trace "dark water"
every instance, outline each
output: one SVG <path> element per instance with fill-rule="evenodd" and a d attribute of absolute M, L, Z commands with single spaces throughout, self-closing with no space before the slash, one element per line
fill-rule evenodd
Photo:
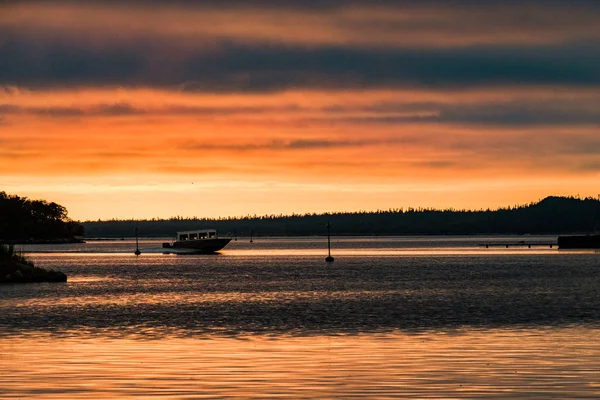
<path fill-rule="evenodd" d="M 135 258 L 131 241 L 95 242 L 77 246 L 32 246 L 24 249 L 40 267 L 59 269 L 69 275 L 69 283 L 0 286 L 0 356 L 4 367 L 0 377 L 0 398 L 137 398 L 157 395 L 170 398 L 263 397 L 406 397 L 596 397 L 600 396 L 600 346 L 596 345 L 600 324 L 600 254 L 589 252 L 564 252 L 548 248 L 487 249 L 476 246 L 480 241 L 516 241 L 520 238 L 335 238 L 334 242 L 335 263 L 324 263 L 323 238 L 238 240 L 216 255 L 162 255 L 159 241 L 142 241 L 142 256 Z"/>

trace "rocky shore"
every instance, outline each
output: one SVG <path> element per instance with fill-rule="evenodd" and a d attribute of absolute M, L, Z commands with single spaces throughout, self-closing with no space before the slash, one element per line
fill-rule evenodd
<path fill-rule="evenodd" d="M 67 282 L 67 276 L 62 272 L 51 270 L 47 270 L 29 265 L 18 263 L 4 264 L 0 260 L 0 283 L 24 283 L 47 282 Z"/>
<path fill-rule="evenodd" d="M 61 272 L 52 270 L 48 270 L 34 266 L 34 264 L 21 255 L 15 253 L 12 246 L 0 246 L 0 284 L 5 283 L 24 283 L 47 282 L 67 282 L 67 275 Z"/>

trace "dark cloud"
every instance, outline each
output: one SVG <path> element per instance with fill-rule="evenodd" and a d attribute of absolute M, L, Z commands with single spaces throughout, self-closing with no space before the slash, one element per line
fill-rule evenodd
<path fill-rule="evenodd" d="M 567 100 L 537 100 L 525 99 L 520 101 L 496 102 L 485 102 L 466 104 L 458 102 L 453 104 L 426 102 L 428 103 L 397 104 L 389 103 L 365 107 L 364 110 L 383 114 L 366 117 L 360 116 L 345 118 L 346 122 L 372 124 L 376 123 L 387 124 L 394 124 L 415 122 L 426 123 L 447 123 L 493 125 L 514 126 L 539 125 L 600 125 L 600 98 L 590 100 L 580 99 L 575 102 Z M 357 112 L 363 110 L 355 109 L 345 110 Z M 414 115 L 402 115 L 407 113 L 414 113 Z M 393 113 L 402 114 L 397 116 Z"/>
<path fill-rule="evenodd" d="M 437 118 L 430 119 L 438 122 L 453 122 L 492 125 L 513 125 L 517 126 L 528 125 L 593 125 L 600 124 L 600 115 L 595 109 L 583 108 L 585 104 L 581 103 L 574 107 L 566 102 L 561 105 L 553 103 L 549 104 L 535 104 L 513 102 L 504 104 L 484 104 L 468 107 L 456 105 L 445 108 Z"/>
<path fill-rule="evenodd" d="M 303 121 L 313 123 L 328 121 L 332 123 L 349 124 L 363 124 L 368 125 L 383 124 L 396 125 L 414 123 L 446 123 L 462 125 L 481 125 L 502 127 L 539 126 L 596 126 L 600 128 L 600 98 L 588 100 L 584 99 L 570 100 L 539 100 L 524 99 L 519 101 L 466 103 L 457 102 L 452 104 L 431 102 L 419 103 L 386 103 L 361 107 L 351 107 L 339 106 L 327 107 L 323 109 L 323 115 L 316 117 L 306 117 Z"/>
<path fill-rule="evenodd" d="M 532 157 L 551 164 L 555 163 L 556 157 L 561 155 L 576 156 L 583 162 L 591 163 L 600 152 L 600 138 L 590 138 L 589 134 L 541 133 L 536 134 L 516 132 L 499 137 L 494 135 L 488 134 L 467 135 L 467 137 L 445 135 L 443 131 L 432 135 L 404 136 L 381 138 L 371 138 L 360 140 L 321 139 L 309 140 L 296 139 L 287 141 L 276 140 L 263 143 L 241 144 L 216 144 L 212 142 L 204 142 L 188 141 L 179 145 L 180 150 L 203 151 L 224 150 L 242 152 L 262 150 L 292 150 L 356 148 L 392 146 L 401 150 L 403 146 L 410 145 L 422 146 L 448 150 L 467 156 L 478 158 L 486 155 L 492 159 Z M 443 159 L 416 162 L 412 165 L 440 169 L 456 167 L 459 161 Z"/>
<path fill-rule="evenodd" d="M 187 115 L 205 116 L 251 114 L 251 115 L 296 111 L 301 109 L 297 106 L 274 106 L 266 107 L 256 106 L 224 107 L 168 105 L 160 108 L 142 108 L 126 103 L 121 102 L 113 104 L 99 104 L 91 106 L 81 107 L 76 106 L 64 107 L 50 106 L 46 107 L 38 106 L 19 106 L 12 104 L 0 104 L 0 115 L 33 115 L 43 117 L 59 118 L 82 117 L 101 117 L 124 116 L 170 116 L 174 115 L 178 116 Z"/>
<path fill-rule="evenodd" d="M 135 87 L 140 86 L 182 88 L 182 90 L 207 92 L 274 91 L 292 88 L 377 88 L 402 87 L 447 88 L 512 85 L 600 85 L 600 43 L 571 43 L 549 46 L 487 46 L 441 49 L 373 49 L 329 46 L 312 48 L 275 44 L 249 44 L 221 41 L 211 51 L 199 44 L 197 49 L 187 48 L 184 53 L 173 56 L 168 43 L 141 39 L 135 42 L 116 43 L 98 48 L 51 38 L 39 38 L 34 42 L 13 33 L 0 42 L 0 84 L 35 88 L 40 87 L 95 86 L 105 85 Z"/>
<path fill-rule="evenodd" d="M 406 123 L 449 123 L 467 125 L 471 124 L 494 126 L 576 126 L 581 125 L 600 126 L 600 96 L 574 100 L 551 99 L 543 100 L 525 99 L 502 102 L 456 103 L 417 102 L 413 103 L 401 103 L 387 102 L 357 107 L 353 106 L 300 107 L 296 105 L 264 106 L 239 106 L 225 107 L 168 105 L 158 108 L 142 108 L 128 103 L 100 104 L 85 107 L 27 106 L 19 106 L 11 104 L 0 104 L 0 117 L 14 115 L 29 115 L 54 118 L 133 116 L 230 116 L 286 114 L 290 121 L 313 124 L 326 123 L 351 124 L 387 124 L 396 125 Z M 301 140 L 287 144 L 293 148 L 325 147 L 329 142 Z"/>
<path fill-rule="evenodd" d="M 336 142 L 325 140 L 307 140 L 304 139 L 300 140 L 294 140 L 290 142 L 283 145 L 285 148 L 296 149 L 328 148 L 333 147 L 356 147 L 363 146 L 366 142 L 358 141 L 334 141 Z"/>
<path fill-rule="evenodd" d="M 404 87 L 447 88 L 504 85 L 598 85 L 600 81 L 600 33 L 596 28 L 600 5 L 598 1 L 520 0 L 424 0 L 417 2 L 405 0 L 206 0 L 144 1 L 126 0 L 118 4 L 106 1 L 0 2 L 0 13 L 5 9 L 10 17 L 0 18 L 0 84 L 25 87 L 112 86 L 169 87 L 191 92 L 277 91 L 292 88 L 349 88 Z M 348 12 L 319 12 L 314 10 L 333 8 Z M 58 12 L 48 5 L 62 6 Z M 283 7 L 285 12 L 270 12 Z"/>
<path fill-rule="evenodd" d="M 287 141 L 275 140 L 264 143 L 246 144 L 218 144 L 202 142 L 187 142 L 181 145 L 181 149 L 194 150 L 227 150 L 242 151 L 265 150 L 287 150 L 320 149 L 354 147 L 361 147 L 383 143 L 381 140 L 325 140 L 319 139 L 315 140 L 305 139 L 296 139 Z"/>
<path fill-rule="evenodd" d="M 0 114 L 8 115 L 21 114 L 52 117 L 56 118 L 84 116 L 86 112 L 76 107 L 25 107 L 8 104 L 0 104 Z"/>
<path fill-rule="evenodd" d="M 0 113 L 4 114 L 20 112 L 24 109 L 21 107 L 9 104 L 0 104 Z"/>
<path fill-rule="evenodd" d="M 0 38 L 4 35 L 5 39 L 0 42 L 0 85 L 10 85 L 30 87 L 44 86 L 121 84 L 125 83 L 134 84 L 146 73 L 146 69 L 151 67 L 143 49 L 131 49 L 116 45 L 105 51 L 95 51 L 91 49 L 72 45 L 58 40 L 45 40 L 41 38 L 34 42 L 26 37 L 16 37 L 0 30 Z"/>
<path fill-rule="evenodd" d="M 222 82 L 231 82 L 240 87 L 252 90 L 273 89 L 289 87 L 318 87 L 323 86 L 346 87 L 395 87 L 400 86 L 441 87 L 530 84 L 596 85 L 600 82 L 600 46 L 588 44 L 539 48 L 535 47 L 510 48 L 502 47 L 479 47 L 463 49 L 431 50 L 375 50 L 342 48 L 296 49 L 273 47 L 245 47 L 229 46 L 216 58 L 202 56 L 188 59 L 187 73 L 191 75 L 197 66 L 220 65 L 222 74 L 213 75 L 215 71 L 205 70 L 208 75 L 218 79 L 223 78 Z"/>

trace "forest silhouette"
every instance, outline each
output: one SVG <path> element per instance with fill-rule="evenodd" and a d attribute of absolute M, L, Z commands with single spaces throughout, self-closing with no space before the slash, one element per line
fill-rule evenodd
<path fill-rule="evenodd" d="M 81 224 L 70 219 L 66 208 L 56 203 L 43 200 L 33 200 L 15 195 L 9 195 L 4 192 L 0 192 L 0 243 L 18 243 L 71 242 L 77 241 L 76 236 L 83 236 L 84 232 Z"/>
<path fill-rule="evenodd" d="M 409 208 L 380 211 L 342 212 L 318 214 L 250 216 L 212 219 L 175 217 L 166 219 L 87 221 L 83 223 L 87 237 L 101 237 L 105 238 L 132 237 L 137 226 L 140 236 L 149 237 L 172 237 L 175 232 L 203 228 L 216 228 L 222 233 L 230 233 L 239 236 L 299 236 L 325 235 L 327 222 L 331 224 L 331 233 L 337 235 L 459 235 L 492 234 L 551 234 L 592 233 L 598 230 L 600 223 L 600 200 L 595 198 L 557 197 L 552 196 L 535 203 L 492 210 L 470 210 Z"/>
<path fill-rule="evenodd" d="M 331 233 L 337 235 L 380 235 L 453 235 L 500 234 L 584 234 L 597 232 L 600 227 L 600 199 L 572 197 L 548 197 L 538 202 L 493 210 L 469 210 L 412 208 L 372 211 L 327 213 L 319 214 L 250 216 L 221 218 L 175 217 L 168 219 L 74 221 L 69 218 L 66 208 L 56 203 L 43 200 L 34 200 L 0 192 L 0 243 L 47 243 L 75 242 L 84 235 L 88 238 L 116 238 L 133 237 L 137 227 L 140 237 L 173 237 L 175 232 L 203 228 L 215 228 L 222 234 L 227 233 L 239 236 L 303 236 L 326 235 L 326 224 L 331 224 Z"/>

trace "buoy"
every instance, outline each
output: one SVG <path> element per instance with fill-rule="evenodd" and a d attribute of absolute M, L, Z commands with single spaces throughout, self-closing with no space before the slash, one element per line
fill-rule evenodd
<path fill-rule="evenodd" d="M 141 252 L 139 249 L 138 233 L 138 229 L 136 225 L 135 231 L 136 239 L 136 250 L 134 252 L 135 255 L 138 256 L 142 253 Z"/>
<path fill-rule="evenodd" d="M 331 227 L 329 221 L 326 226 L 327 228 L 328 247 L 328 255 L 325 259 L 326 262 L 333 262 L 334 260 L 335 259 L 331 256 L 331 252 L 330 233 L 330 229 Z"/>

